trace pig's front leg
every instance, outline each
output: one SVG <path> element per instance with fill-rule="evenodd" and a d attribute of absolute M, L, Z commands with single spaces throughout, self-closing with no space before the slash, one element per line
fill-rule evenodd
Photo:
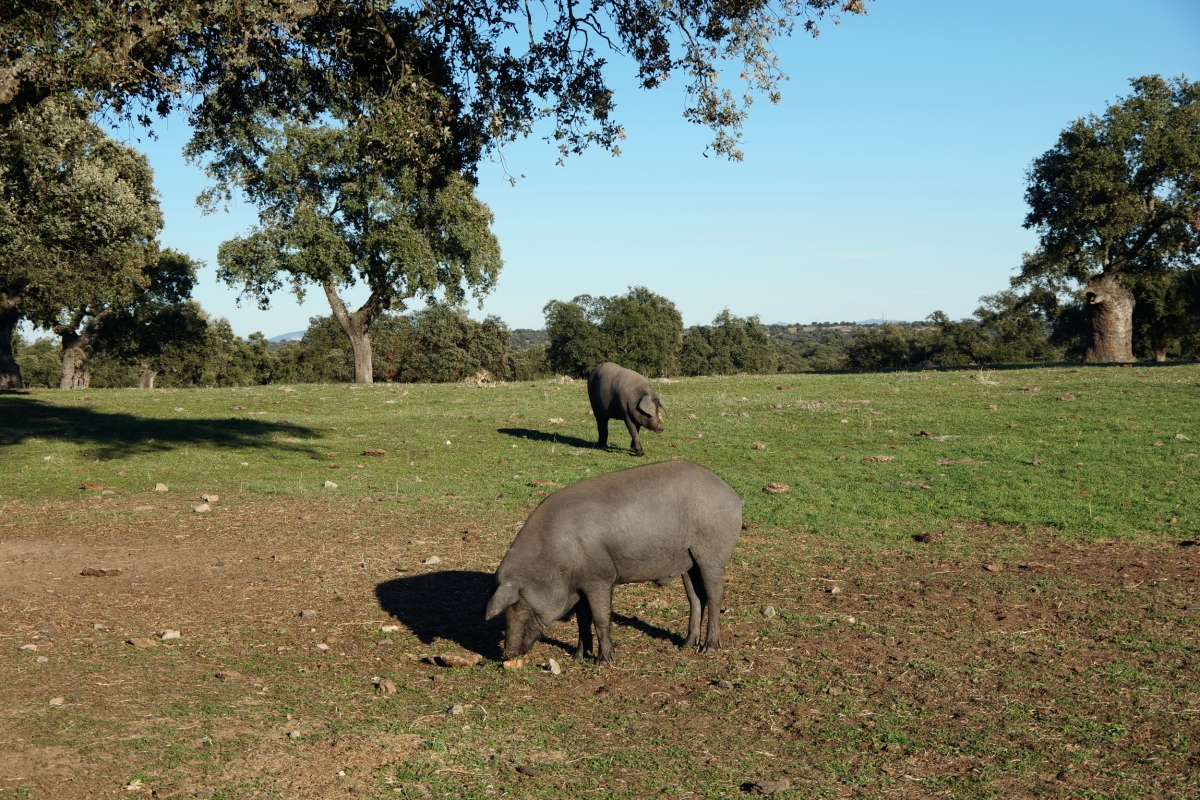
<path fill-rule="evenodd" d="M 586 596 L 598 640 L 597 663 L 602 664 L 613 662 L 614 657 L 614 651 L 610 636 L 611 614 L 612 584 L 597 586 L 582 591 Z"/>
<path fill-rule="evenodd" d="M 640 441 L 639 432 L 640 425 L 628 417 L 626 417 L 625 422 L 631 436 L 631 446 L 635 456 L 644 456 L 644 452 Z"/>
<path fill-rule="evenodd" d="M 592 624 L 592 614 L 588 599 L 584 595 L 575 607 L 575 611 L 579 630 L 579 643 L 573 654 L 573 659 L 579 660 L 591 654 L 593 647 Z"/>

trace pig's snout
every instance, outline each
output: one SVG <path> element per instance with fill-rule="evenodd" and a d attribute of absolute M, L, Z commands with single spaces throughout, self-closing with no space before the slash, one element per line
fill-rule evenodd
<path fill-rule="evenodd" d="M 662 422 L 658 419 L 652 419 L 650 425 L 651 430 L 657 433 L 662 433 L 664 429 Z"/>

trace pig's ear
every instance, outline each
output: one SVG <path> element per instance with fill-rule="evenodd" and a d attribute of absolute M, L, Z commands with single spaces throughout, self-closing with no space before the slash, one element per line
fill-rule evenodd
<path fill-rule="evenodd" d="M 485 615 L 485 620 L 491 620 L 519 600 L 519 590 L 513 582 L 506 582 L 498 586 L 488 604 Z"/>
<path fill-rule="evenodd" d="M 667 410 L 667 407 L 660 396 L 656 393 L 653 394 L 655 404 L 656 403 L 662 410 Z"/>
<path fill-rule="evenodd" d="M 637 405 L 637 408 L 644 414 L 652 417 L 655 412 L 655 402 L 652 394 L 647 394 L 642 396 Z"/>

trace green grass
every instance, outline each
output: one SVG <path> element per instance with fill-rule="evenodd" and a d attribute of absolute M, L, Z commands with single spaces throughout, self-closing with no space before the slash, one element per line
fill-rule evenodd
<path fill-rule="evenodd" d="M 745 499 L 747 520 L 841 537 L 905 532 L 955 519 L 1049 528 L 1081 538 L 1157 536 L 1196 528 L 1200 440 L 1200 366 L 1168 368 L 1106 368 L 691 379 L 657 385 L 670 407 L 664 435 L 645 434 L 648 461 L 682 457 L 721 474 Z M 548 479 L 564 484 L 639 463 L 628 454 L 623 426 L 612 421 L 609 453 L 590 449 L 596 436 L 583 385 L 542 382 L 479 388 L 460 385 L 296 386 L 228 390 L 33 392 L 0 396 L 0 448 L 5 464 L 0 502 L 37 503 L 86 495 L 103 505 L 146 496 L 156 482 L 168 484 L 172 499 L 219 491 L 227 504 L 265 496 L 447 497 L 475 509 L 517 510 L 531 493 L 527 482 Z M 79 489 L 83 481 L 101 481 L 116 494 L 104 496 Z M 773 480 L 789 484 L 788 494 L 764 495 L 760 489 Z M 384 458 L 361 455 L 366 448 L 384 449 Z M 889 456 L 892 461 L 863 463 L 870 456 Z"/>
<path fill-rule="evenodd" d="M 234 390 L 34 392 L 0 394 L 0 543 L 20 548 L 46 539 L 110 554 L 124 577 L 83 579 L 70 558 L 65 577 L 29 576 L 29 589 L 0 596 L 0 704 L 9 710 L 0 747 L 31 753 L 13 775 L 57 747 L 78 757 L 78 790 L 116 791 L 134 776 L 156 788 L 183 776 L 227 799 L 299 797 L 289 780 L 334 788 L 354 780 L 365 797 L 737 796 L 748 780 L 789 776 L 798 796 L 1099 797 L 1195 795 L 1197 655 L 1195 616 L 1199 547 L 1177 547 L 1200 529 L 1200 420 L 1200 367 L 1194 366 L 718 378 L 655 383 L 670 408 L 664 434 L 644 433 L 646 459 L 631 457 L 622 425 L 610 423 L 610 451 L 597 451 L 583 383 L 259 387 Z M 687 606 L 679 586 L 618 588 L 615 665 L 573 664 L 553 641 L 575 641 L 572 624 L 553 625 L 525 669 L 441 669 L 419 660 L 423 654 L 494 646 L 499 631 L 478 621 L 477 597 L 520 521 L 552 487 L 604 472 L 677 456 L 705 465 L 725 478 L 745 500 L 747 528 L 727 570 L 725 646 L 715 658 L 676 649 Z M 116 640 L 186 623 L 184 639 L 149 649 L 86 647 L 94 618 L 107 620 Z M 401 630 L 384 634 L 385 586 L 420 608 L 394 613 Z M 68 797 L 64 789 L 0 784 L 0 798 Z M 49 663 L 39 666 L 14 646 L 45 628 Z M 190 512 L 205 492 L 222 495 L 210 515 Z M 550 656 L 565 662 L 559 679 L 535 667 Z M 371 676 L 395 679 L 395 695 L 376 692 Z M 945 530 L 945 540 L 921 545 L 912 534 Z M 438 568 L 420 565 L 430 551 L 443 554 Z M 786 494 L 764 494 L 769 482 L 788 483 Z M 232 668 L 245 678 L 219 681 L 214 673 Z M 62 601 L 44 587 L 77 592 Z"/>

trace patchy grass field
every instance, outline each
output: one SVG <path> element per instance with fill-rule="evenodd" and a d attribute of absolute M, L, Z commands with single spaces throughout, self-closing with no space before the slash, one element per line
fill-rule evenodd
<path fill-rule="evenodd" d="M 684 457 L 718 472 L 745 498 L 747 527 L 726 576 L 725 649 L 713 658 L 678 650 L 687 607 L 681 586 L 617 588 L 614 666 L 570 662 L 573 624 L 558 623 L 519 671 L 499 666 L 500 627 L 479 622 L 491 574 L 521 521 L 553 486 L 640 463 L 620 447 L 598 452 L 583 385 L 548 382 L 497 386 L 298 386 L 232 390 L 31 392 L 0 397 L 0 798 L 132 796 L 242 798 L 737 795 L 757 781 L 790 779 L 795 796 L 1090 797 L 1194 796 L 1200 792 L 1200 692 L 1197 673 L 1200 463 L 1200 367 L 1012 371 L 682 380 L 657 386 L 670 407 L 664 435 L 645 434 L 646 461 Z M 425 656 L 476 653 L 485 659 L 473 668 L 440 668 Z M 559 677 L 539 668 L 551 657 L 564 665 Z M 626 445 L 624 428 L 612 422 L 611 444 Z M 770 481 L 788 484 L 787 493 L 763 493 Z M 201 514 L 201 494 L 220 495 Z"/>

